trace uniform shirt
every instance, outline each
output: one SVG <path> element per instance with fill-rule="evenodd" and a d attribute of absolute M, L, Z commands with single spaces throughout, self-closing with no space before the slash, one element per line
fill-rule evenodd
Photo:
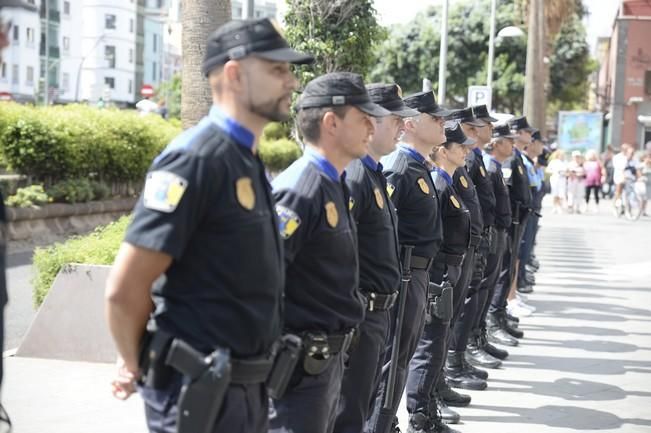
<path fill-rule="evenodd" d="M 514 216 L 516 204 L 520 204 L 521 213 L 520 218 L 531 207 L 532 203 L 531 191 L 527 174 L 522 159 L 521 152 L 514 148 L 513 154 L 502 163 L 502 173 L 509 189 L 509 194 L 512 210 L 512 215 Z"/>
<path fill-rule="evenodd" d="M 285 328 L 293 332 L 318 331 L 330 334 L 344 331 L 357 325 L 364 318 L 364 304 L 358 290 L 359 277 L 357 245 L 354 223 L 348 212 L 349 196 L 347 188 L 334 166 L 315 151 L 308 148 L 303 155 L 272 182 L 281 235 L 284 241 L 286 272 L 285 301 Z"/>
<path fill-rule="evenodd" d="M 481 209 L 475 186 L 467 172 L 465 167 L 459 167 L 455 172 L 453 178 L 453 182 L 455 189 L 461 197 L 470 213 L 471 221 L 471 234 L 474 236 L 481 236 L 484 225 Z"/>
<path fill-rule="evenodd" d="M 397 233 L 397 216 L 393 205 L 388 197 L 386 180 L 382 172 L 382 165 L 374 161 L 371 156 L 366 157 L 352 161 L 346 169 L 346 183 L 350 192 L 349 208 L 352 216 L 357 226 L 357 234 L 359 254 L 359 287 L 365 291 L 388 294 L 397 290 L 401 281 L 400 264 L 400 254 Z"/>
<path fill-rule="evenodd" d="M 524 166 L 525 166 L 529 183 L 530 188 L 532 188 L 532 195 L 541 188 L 542 184 L 540 179 L 536 171 L 534 162 L 529 156 L 525 154 L 521 154 Z"/>
<path fill-rule="evenodd" d="M 487 173 L 485 163 L 484 165 L 481 149 L 475 148 L 466 156 L 466 165 L 469 176 L 475 185 L 480 206 L 483 220 L 485 226 L 493 226 L 495 223 L 495 210 L 496 200 L 493 185 Z"/>
<path fill-rule="evenodd" d="M 229 348 L 235 358 L 255 356 L 267 351 L 281 333 L 282 293 L 284 282 L 282 251 L 270 187 L 266 180 L 264 166 L 252 150 L 254 135 L 213 106 L 209 115 L 196 126 L 182 133 L 155 160 L 149 171 L 144 191 L 136 206 L 133 220 L 124 239 L 130 244 L 167 254 L 173 258 L 162 283 L 153 289 L 157 305 L 153 318 L 159 328 L 181 338 L 200 351 L 209 351 L 218 346 Z"/>
<path fill-rule="evenodd" d="M 448 254 L 461 255 L 465 254 L 469 246 L 470 240 L 470 228 L 471 218 L 470 213 L 460 196 L 456 191 L 452 179 L 447 172 L 439 168 L 434 168 L 431 173 L 431 177 L 438 194 L 440 200 L 443 231 L 443 242 L 441 248 L 441 252 Z"/>
<path fill-rule="evenodd" d="M 381 160 L 387 180 L 387 191 L 396 209 L 398 220 L 398 237 L 401 244 L 415 246 L 412 255 L 429 258 L 435 257 L 439 250 L 443 236 L 439 210 L 440 208 L 439 201 L 429 173 L 429 169 L 425 159 L 415 150 L 401 143 L 396 150 Z"/>
<path fill-rule="evenodd" d="M 495 224 L 497 228 L 508 229 L 511 225 L 512 221 L 511 214 L 511 205 L 508 187 L 502 173 L 502 165 L 488 153 L 484 153 L 483 160 L 492 182 L 496 200 L 495 213 Z"/>

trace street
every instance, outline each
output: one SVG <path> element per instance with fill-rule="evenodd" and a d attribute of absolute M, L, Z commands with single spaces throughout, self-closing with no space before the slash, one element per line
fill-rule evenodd
<path fill-rule="evenodd" d="M 542 266 L 537 276 L 538 285 L 528 301 L 538 309 L 533 316 L 522 319 L 521 329 L 526 333 L 518 348 L 508 348 L 511 355 L 501 370 L 491 370 L 488 390 L 471 392 L 473 399 L 471 407 L 459 409 L 463 421 L 456 428 L 464 433 L 499 431 L 503 433 L 593 431 L 616 432 L 645 432 L 651 429 L 651 310 L 651 252 L 651 217 L 635 222 L 614 218 L 606 201 L 599 215 L 553 215 L 550 208 L 545 209 L 537 250 Z M 113 371 L 112 365 L 43 360 L 11 357 L 6 359 L 6 380 L 2 398 L 20 433 L 60 432 L 71 433 L 92 431 L 98 433 L 119 431 L 138 433 L 145 431 L 139 396 L 123 403 L 111 398 L 108 385 Z M 15 257 L 16 265 L 10 269 L 12 341 L 17 341 L 18 332 L 26 327 L 23 321 L 31 315 L 31 296 L 28 292 L 29 261 Z M 406 413 L 403 407 L 399 414 L 404 432 L 406 428 Z"/>

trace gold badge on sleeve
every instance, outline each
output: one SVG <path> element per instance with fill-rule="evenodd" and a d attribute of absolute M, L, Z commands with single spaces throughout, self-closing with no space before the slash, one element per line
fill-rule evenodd
<path fill-rule="evenodd" d="M 355 203 L 355 202 L 354 198 L 350 197 L 349 198 L 348 208 L 350 212 L 354 207 Z"/>
<path fill-rule="evenodd" d="M 378 188 L 374 188 L 374 193 L 376 205 L 377 205 L 379 209 L 383 209 L 384 205 L 384 200 L 381 192 Z"/>
<path fill-rule="evenodd" d="M 458 209 L 461 207 L 459 202 L 455 196 L 450 196 L 450 200 L 454 207 Z"/>
<path fill-rule="evenodd" d="M 389 197 L 390 199 L 395 190 L 395 186 L 389 183 L 387 183 L 386 190 Z"/>
<path fill-rule="evenodd" d="M 336 206 L 333 202 L 328 202 L 325 204 L 326 218 L 327 222 L 330 227 L 334 228 L 337 226 L 338 222 L 338 214 Z"/>
<path fill-rule="evenodd" d="M 460 182 L 463 187 L 467 189 L 469 185 L 465 176 L 461 176 L 460 178 Z"/>
<path fill-rule="evenodd" d="M 518 166 L 518 170 L 520 174 L 521 175 L 525 174 L 524 173 L 522 166 Z"/>
<path fill-rule="evenodd" d="M 236 196 L 239 203 L 243 208 L 250 211 L 255 207 L 255 194 L 252 183 L 252 179 L 248 177 L 241 177 L 236 182 Z"/>
<path fill-rule="evenodd" d="M 481 176 L 484 177 L 486 177 L 486 173 L 484 168 L 485 167 L 481 166 L 479 168 Z"/>
<path fill-rule="evenodd" d="M 429 186 L 428 185 L 424 178 L 420 177 L 422 178 L 418 178 L 417 182 L 421 190 L 424 194 L 429 194 L 430 192 Z"/>

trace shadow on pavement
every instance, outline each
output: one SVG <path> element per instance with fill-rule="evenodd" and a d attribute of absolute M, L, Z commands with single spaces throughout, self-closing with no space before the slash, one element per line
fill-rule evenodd
<path fill-rule="evenodd" d="M 542 330 L 547 332 L 570 333 L 583 335 L 606 336 L 626 336 L 632 334 L 621 330 L 612 328 L 607 328 L 587 326 L 567 326 L 547 325 L 549 324 L 541 325 L 524 323 L 518 327 L 524 331 L 529 330 Z M 527 338 L 527 341 L 534 340 Z M 651 333 L 643 335 L 651 335 Z"/>
<path fill-rule="evenodd" d="M 526 343 L 529 345 L 543 347 L 556 347 L 581 349 L 590 352 L 615 353 L 626 353 L 635 352 L 639 350 L 651 350 L 651 347 L 640 347 L 636 345 L 611 341 L 595 340 L 564 340 L 560 341 L 531 338 L 527 338 Z"/>
<path fill-rule="evenodd" d="M 565 316 L 564 312 L 567 310 L 577 310 L 575 309 L 587 310 L 597 312 L 603 312 L 613 314 L 619 314 L 627 316 L 641 316 L 645 318 L 651 317 L 651 310 L 647 309 L 630 307 L 608 303 L 586 302 L 564 301 L 552 301 L 532 299 L 531 304 L 541 311 L 544 310 L 549 310 L 562 315 Z"/>
<path fill-rule="evenodd" d="M 638 361 L 617 359 L 597 358 L 585 358 L 549 356 L 539 354 L 534 356 L 526 355 L 513 355 L 508 358 L 513 367 L 528 369 L 547 369 L 570 373 L 577 373 L 589 375 L 619 375 L 631 372 L 651 374 L 651 363 L 647 361 Z"/>

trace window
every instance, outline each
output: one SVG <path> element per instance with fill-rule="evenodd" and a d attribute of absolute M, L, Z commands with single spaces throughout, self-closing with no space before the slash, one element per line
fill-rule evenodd
<path fill-rule="evenodd" d="M 128 82 L 128 93 L 131 94 L 132 94 L 133 90 L 133 82 L 134 81 L 130 80 Z"/>
<path fill-rule="evenodd" d="M 0 69 L 0 78 L 4 80 L 6 80 L 7 67 L 6 63 L 3 62 Z"/>
<path fill-rule="evenodd" d="M 134 32 L 134 20 L 132 19 L 130 19 L 129 26 L 129 32 L 132 33 Z"/>
<path fill-rule="evenodd" d="M 157 34 L 153 34 L 153 52 L 155 53 L 157 52 L 158 36 Z"/>
<path fill-rule="evenodd" d="M 64 15 L 70 16 L 70 1 L 64 1 L 63 4 L 63 11 Z"/>
<path fill-rule="evenodd" d="M 115 68 L 116 64 L 116 53 L 115 46 L 107 45 L 105 47 L 105 59 L 107 60 L 109 69 L 110 68 Z"/>
<path fill-rule="evenodd" d="M 242 18 L 242 11 L 243 13 L 242 7 L 238 7 L 236 10 L 236 14 L 235 14 L 234 18 L 238 19 Z"/>
<path fill-rule="evenodd" d="M 26 71 L 26 84 L 29 86 L 33 85 L 34 79 L 34 68 L 31 66 L 27 66 Z"/>
<path fill-rule="evenodd" d="M 105 86 L 111 89 L 115 89 L 115 78 L 113 77 L 105 77 L 104 80 Z"/>
<path fill-rule="evenodd" d="M 152 81 L 156 81 L 157 79 L 157 63 L 155 62 L 153 62 L 152 68 Z"/>
<path fill-rule="evenodd" d="M 651 95 L 651 70 L 647 70 L 645 73 L 644 84 L 645 92 L 647 95 Z"/>
<path fill-rule="evenodd" d="M 116 29 L 116 15 L 110 14 L 105 14 L 105 29 Z"/>
<path fill-rule="evenodd" d="M 69 90 L 70 73 L 64 73 L 62 74 L 61 87 L 64 92 L 65 92 Z"/>
<path fill-rule="evenodd" d="M 129 49 L 129 63 L 133 63 L 134 51 L 133 49 Z"/>
<path fill-rule="evenodd" d="M 63 50 L 64 52 L 68 52 L 70 48 L 70 38 L 65 36 L 62 39 Z"/>
<path fill-rule="evenodd" d="M 13 39 L 14 43 L 17 43 L 19 40 L 19 36 L 20 30 L 18 25 L 15 25 L 13 28 Z"/>
<path fill-rule="evenodd" d="M 35 34 L 34 30 L 35 29 L 27 27 L 29 28 L 26 28 L 26 38 L 27 44 L 32 45 L 34 44 Z"/>
<path fill-rule="evenodd" d="M 20 81 L 19 78 L 19 66 L 17 65 L 13 65 L 12 68 L 12 84 L 18 85 Z"/>

